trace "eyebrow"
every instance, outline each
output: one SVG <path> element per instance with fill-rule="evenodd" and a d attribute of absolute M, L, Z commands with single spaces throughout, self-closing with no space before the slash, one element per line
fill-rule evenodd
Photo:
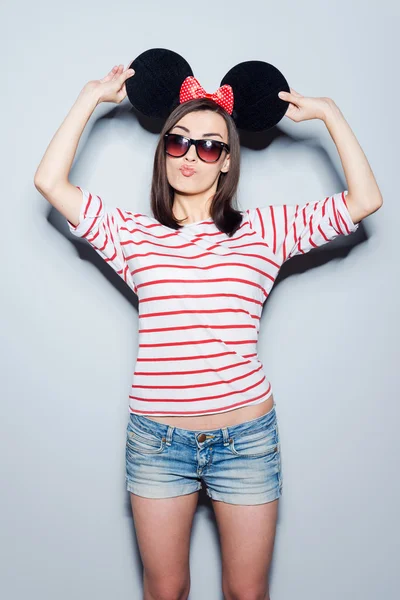
<path fill-rule="evenodd" d="M 204 133 L 202 137 L 213 136 L 218 136 L 222 138 L 220 139 L 223 139 L 221 134 L 219 133 L 213 132 L 215 133 Z M 188 133 L 190 133 L 189 129 L 183 126 L 179 125 L 176 125 L 172 128 L 180 128 L 187 132 Z"/>

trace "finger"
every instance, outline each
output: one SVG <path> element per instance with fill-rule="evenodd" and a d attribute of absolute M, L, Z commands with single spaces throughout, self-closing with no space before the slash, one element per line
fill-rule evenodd
<path fill-rule="evenodd" d="M 121 82 L 121 86 L 126 80 L 127 79 L 135 74 L 135 72 L 133 69 L 127 68 L 120 76 Z"/>
<path fill-rule="evenodd" d="M 290 86 L 290 90 L 292 94 L 298 97 L 302 97 L 302 95 L 292 88 Z"/>
<path fill-rule="evenodd" d="M 113 78 L 114 80 L 118 78 L 120 76 L 121 72 L 121 65 L 118 65 L 116 68 L 116 70 L 114 74 L 114 78 Z"/>
<path fill-rule="evenodd" d="M 106 82 L 110 80 L 114 77 L 116 71 L 115 71 L 117 67 L 115 65 L 110 71 L 104 78 L 100 79 L 101 82 Z"/>
<path fill-rule="evenodd" d="M 282 99 L 286 101 L 290 101 L 292 97 L 292 94 L 288 92 L 284 91 L 280 91 L 278 94 L 278 96 Z"/>
<path fill-rule="evenodd" d="M 278 95 L 281 99 L 296 105 L 300 103 L 302 97 L 285 91 L 281 91 Z"/>

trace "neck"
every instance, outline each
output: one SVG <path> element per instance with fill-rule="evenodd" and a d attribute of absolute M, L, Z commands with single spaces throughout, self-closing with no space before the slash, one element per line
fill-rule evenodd
<path fill-rule="evenodd" d="M 210 207 L 213 196 L 209 197 L 209 190 L 205 194 L 190 195 L 175 193 L 172 211 L 175 219 L 179 221 L 184 219 L 183 224 L 187 224 L 200 221 L 211 219 L 210 211 Z"/>

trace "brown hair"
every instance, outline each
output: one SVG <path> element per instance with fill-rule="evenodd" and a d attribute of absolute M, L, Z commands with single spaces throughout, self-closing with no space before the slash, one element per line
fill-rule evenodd
<path fill-rule="evenodd" d="M 168 182 L 166 170 L 164 144 L 164 137 L 184 115 L 194 111 L 211 110 L 221 115 L 226 121 L 228 133 L 228 144 L 230 148 L 230 166 L 228 171 L 220 173 L 216 191 L 212 200 L 210 207 L 211 216 L 217 228 L 231 237 L 239 227 L 242 221 L 242 213 L 231 205 L 235 202 L 240 172 L 240 144 L 239 135 L 232 117 L 220 106 L 215 102 L 207 98 L 201 98 L 184 102 L 176 107 L 168 117 L 162 129 L 157 147 L 155 152 L 151 190 L 151 209 L 155 218 L 164 225 L 177 230 L 182 227 L 173 215 L 172 209 L 174 196 L 174 189 Z"/>

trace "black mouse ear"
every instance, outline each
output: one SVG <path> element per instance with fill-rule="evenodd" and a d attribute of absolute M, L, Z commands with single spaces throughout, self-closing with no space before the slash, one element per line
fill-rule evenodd
<path fill-rule="evenodd" d="M 269 129 L 278 123 L 286 113 L 289 103 L 279 98 L 277 94 L 281 91 L 290 92 L 290 88 L 283 74 L 274 65 L 261 61 L 254 60 L 240 63 L 230 69 L 221 81 L 221 86 L 227 84 L 232 87 L 234 96 L 234 105 L 232 116 L 238 128 L 247 131 L 261 131 Z"/>
<path fill-rule="evenodd" d="M 166 119 L 172 111 L 179 103 L 180 88 L 186 77 L 193 76 L 192 69 L 186 60 L 179 54 L 165 48 L 152 48 L 142 53 L 134 59 L 129 68 L 133 68 L 136 72 L 133 76 L 128 78 L 125 83 L 128 99 L 135 108 L 145 116 Z"/>

